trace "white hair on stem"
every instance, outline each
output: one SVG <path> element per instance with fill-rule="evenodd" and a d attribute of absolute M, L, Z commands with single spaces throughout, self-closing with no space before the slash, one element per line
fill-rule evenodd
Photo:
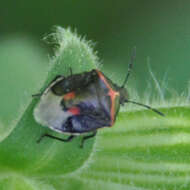
<path fill-rule="evenodd" d="M 149 72 L 153 82 L 154 82 L 156 88 L 159 95 L 161 101 L 163 102 L 164 100 L 164 95 L 163 90 L 162 90 L 158 80 L 157 79 L 151 69 L 150 64 L 150 57 L 147 57 L 147 61 Z"/>
<path fill-rule="evenodd" d="M 147 60 L 148 64 L 148 70 L 151 78 L 152 79 L 147 82 L 147 87 L 146 87 L 142 96 L 140 96 L 136 86 L 128 86 L 127 89 L 129 93 L 129 96 L 130 100 L 138 101 L 139 102 L 144 104 L 149 105 L 154 108 L 164 108 L 180 106 L 180 107 L 185 106 L 183 107 L 189 106 L 190 98 L 190 81 L 187 86 L 187 87 L 183 92 L 179 92 L 171 86 L 169 86 L 169 84 L 168 69 L 164 74 L 164 75 L 160 81 L 157 78 L 155 74 L 152 70 L 150 66 L 150 59 L 148 56 Z M 126 106 L 120 110 L 123 111 L 133 111 L 145 109 L 143 107 L 132 105 L 134 104 L 126 104 Z"/>

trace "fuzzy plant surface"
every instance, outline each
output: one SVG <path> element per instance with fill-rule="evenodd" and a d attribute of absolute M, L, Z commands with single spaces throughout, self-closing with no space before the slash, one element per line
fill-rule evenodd
<path fill-rule="evenodd" d="M 124 109 L 121 110 L 113 127 L 100 130 L 95 138 L 89 140 L 83 149 L 79 148 L 81 137 L 75 138 L 71 143 L 65 143 L 46 138 L 39 144 L 36 143 L 40 136 L 46 132 L 50 134 L 65 138 L 66 136 L 55 132 L 41 125 L 34 120 L 33 111 L 39 100 L 38 98 L 32 98 L 31 95 L 43 91 L 55 76 L 60 75 L 69 76 L 71 67 L 74 73 L 79 73 L 84 71 L 88 71 L 94 68 L 99 68 L 99 61 L 92 47 L 92 43 L 85 40 L 69 29 L 65 29 L 60 27 L 56 27 L 55 32 L 47 37 L 56 45 L 54 57 L 50 59 L 48 65 L 46 59 L 39 54 L 40 50 L 20 41 L 12 42 L 7 42 L 0 47 L 0 59 L 1 63 L 0 76 L 1 82 L 0 97 L 1 101 L 0 114 L 0 190 L 71 190 L 75 189 L 82 190 L 110 189 L 115 190 L 125 189 L 134 190 L 190 190 L 190 111 L 188 106 L 188 99 L 187 95 L 179 100 L 180 97 L 176 97 L 169 101 L 153 101 L 155 107 L 164 113 L 166 117 L 161 117 L 150 110 L 140 109 L 126 105 Z M 159 92 L 160 87 L 156 81 L 157 87 Z M 13 48 L 10 54 L 10 46 Z M 14 60 L 21 60 L 16 62 L 14 65 Z M 184 103 L 178 105 L 178 101 Z"/>

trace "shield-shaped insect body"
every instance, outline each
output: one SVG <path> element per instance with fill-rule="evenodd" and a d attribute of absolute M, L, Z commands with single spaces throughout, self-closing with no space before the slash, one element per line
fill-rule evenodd
<path fill-rule="evenodd" d="M 48 127 L 57 132 L 70 135 L 67 139 L 64 139 L 47 134 L 42 135 L 38 142 L 40 142 L 44 136 L 67 142 L 71 141 L 75 136 L 85 134 L 83 138 L 81 144 L 82 148 L 84 141 L 90 138 L 95 136 L 98 129 L 105 127 L 109 127 L 113 126 L 115 122 L 121 105 L 123 105 L 126 103 L 132 103 L 143 106 L 154 111 L 159 114 L 163 115 L 161 112 L 146 105 L 129 100 L 127 91 L 125 87 L 132 67 L 135 56 L 135 50 L 134 50 L 128 70 L 126 77 L 122 86 L 118 86 L 110 79 L 106 76 L 99 70 L 95 69 L 90 71 L 77 74 L 72 74 L 66 77 L 62 76 L 57 76 L 50 84 L 42 94 L 33 95 L 37 97 L 39 96 L 40 100 L 36 107 L 35 106 L 34 115 L 36 121 L 43 125 Z M 87 133 L 92 133 L 90 135 Z"/>

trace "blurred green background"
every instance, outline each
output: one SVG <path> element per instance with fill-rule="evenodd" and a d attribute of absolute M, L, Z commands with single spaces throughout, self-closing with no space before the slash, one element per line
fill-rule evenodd
<path fill-rule="evenodd" d="M 53 25 L 59 25 L 63 27 L 69 27 L 77 29 L 78 33 L 96 42 L 96 48 L 103 64 L 103 69 L 119 82 L 122 81 L 126 72 L 131 50 L 134 45 L 137 49 L 137 56 L 132 77 L 130 81 L 134 81 L 138 90 L 142 92 L 147 85 L 147 81 L 150 80 L 150 76 L 147 65 L 148 61 L 156 77 L 161 81 L 166 74 L 170 85 L 179 92 L 184 91 L 187 87 L 189 79 L 190 41 L 190 1 L 182 0 L 167 0 L 163 1 L 149 0 L 120 0 L 116 1 L 112 0 L 98 0 L 94 1 L 84 0 L 79 1 L 73 0 L 62 0 L 30 1 L 18 0 L 12 1 L 8 0 L 6 1 L 1 1 L 0 12 L 0 37 L 1 41 L 10 36 L 19 36 L 17 39 L 28 38 L 39 43 L 38 46 L 42 46 L 47 52 L 43 55 L 52 54 L 52 50 L 50 46 L 44 45 L 41 39 L 46 34 L 50 33 Z"/>

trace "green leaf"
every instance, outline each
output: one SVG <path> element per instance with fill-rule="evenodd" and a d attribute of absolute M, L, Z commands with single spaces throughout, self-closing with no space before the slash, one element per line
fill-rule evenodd
<path fill-rule="evenodd" d="M 1 83 L 0 94 L 1 105 L 0 110 L 0 129 L 1 131 L 0 136 L 0 140 L 7 136 L 12 130 L 16 125 L 17 122 L 22 115 L 24 111 L 30 103 L 32 99 L 31 95 L 40 89 L 45 79 L 48 68 L 47 60 L 44 51 L 40 48 L 38 44 L 34 43 L 32 39 L 25 38 L 24 36 L 10 36 L 1 40 L 0 47 L 0 79 Z"/>
<path fill-rule="evenodd" d="M 36 86 L 36 91 L 30 90 L 31 86 L 26 86 L 25 82 L 25 89 L 31 93 L 27 93 L 28 97 L 31 101 L 27 108 L 18 114 L 20 115 L 17 120 L 13 122 L 14 126 L 9 136 L 0 143 L 0 173 L 18 173 L 24 175 L 47 176 L 47 175 L 51 176 L 62 175 L 75 170 L 80 167 L 88 159 L 93 147 L 93 140 L 90 140 L 88 144 L 86 144 L 85 149 L 81 150 L 79 147 L 81 138 L 79 138 L 68 144 L 55 141 L 51 139 L 45 139 L 39 144 L 36 143 L 40 136 L 46 132 L 53 134 L 56 133 L 46 127 L 43 127 L 34 120 L 33 113 L 34 108 L 39 100 L 38 98 L 32 99 L 31 95 L 40 92 Z M 47 74 L 39 79 L 38 83 L 42 84 L 46 76 L 46 82 L 41 87 L 41 91 L 45 89 L 50 81 L 58 75 L 64 75 L 66 76 L 70 74 L 70 68 L 72 68 L 74 73 L 76 73 L 90 70 L 98 67 L 97 58 L 91 47 L 90 43 L 70 31 L 70 29 L 64 29 L 57 26 L 55 34 L 50 35 L 56 42 L 57 48 L 55 57 L 49 62 L 51 63 L 50 68 Z M 9 125 L 9 122 L 5 123 L 5 127 Z M 14 111 L 18 111 L 18 106 L 16 107 Z M 63 135 L 59 134 L 59 136 L 66 137 Z M 9 99 L 6 99 L 8 104 Z M 10 109 L 7 110 L 12 113 Z M 25 70 L 21 71 L 25 73 Z M 25 80 L 24 76 L 22 80 Z M 9 93 L 11 89 L 8 89 Z"/>
<path fill-rule="evenodd" d="M 82 179 L 89 182 L 94 181 L 103 183 L 105 186 L 104 190 L 110 182 L 116 187 L 111 189 L 149 189 L 153 190 L 162 189 L 187 189 L 190 187 L 189 178 L 190 166 L 189 168 L 190 158 L 190 153 L 189 149 L 190 143 L 190 119 L 189 117 L 190 111 L 188 107 L 171 107 L 160 110 L 167 115 L 164 117 L 160 117 L 149 111 L 142 111 L 124 112 L 120 113 L 118 120 L 113 128 L 101 131 L 97 139 L 97 147 L 98 151 L 93 158 L 94 161 L 89 168 L 81 172 Z"/>

